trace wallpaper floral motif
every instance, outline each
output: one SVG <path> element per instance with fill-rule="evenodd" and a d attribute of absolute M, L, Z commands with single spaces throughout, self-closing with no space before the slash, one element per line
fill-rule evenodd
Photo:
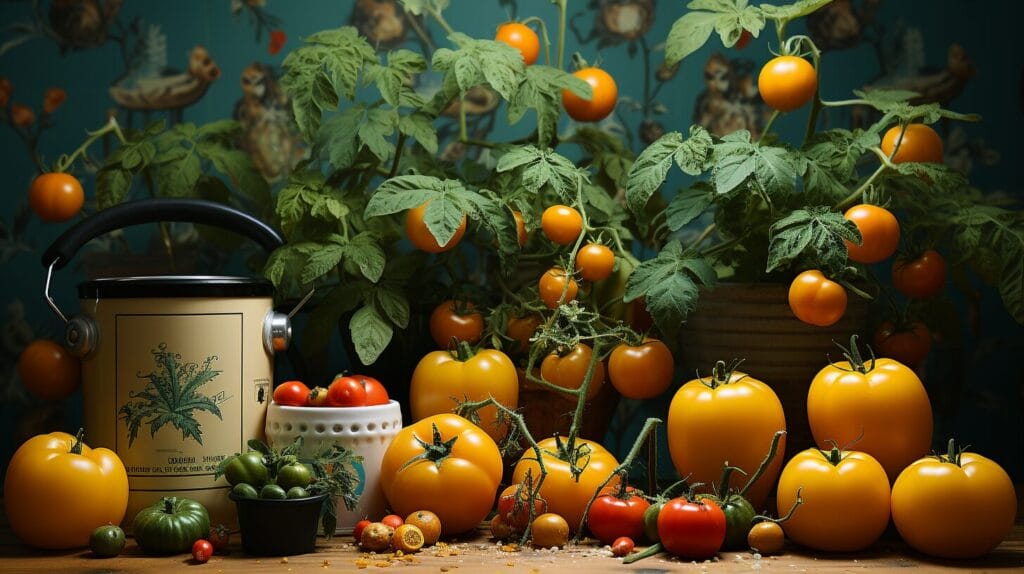
<path fill-rule="evenodd" d="M 279 84 L 281 60 L 300 39 L 322 29 L 351 23 L 381 52 L 401 47 L 428 53 L 447 44 L 443 32 L 432 21 L 406 13 L 395 0 L 312 1 L 256 0 L 196 0 L 154 3 L 135 0 L 29 0 L 0 3 L 4 26 L 0 33 L 0 171 L 6 175 L 4 207 L 0 213 L 0 261 L 5 279 L 0 294 L 0 418 L 5 425 L 0 444 L 0 460 L 6 460 L 15 445 L 34 433 L 77 425 L 80 395 L 56 404 L 31 397 L 20 384 L 16 366 L 20 350 L 37 337 L 57 337 L 61 326 L 41 298 L 40 254 L 66 225 L 41 223 L 27 210 L 26 191 L 32 177 L 112 117 L 128 128 L 142 128 L 157 119 L 170 125 L 233 118 L 243 127 L 231 153 L 211 159 L 224 182 L 196 181 L 200 193 L 252 208 L 262 193 L 269 198 L 310 150 L 297 132 L 289 100 Z M 822 78 L 823 93 L 838 97 L 865 86 L 916 90 L 922 102 L 937 102 L 956 110 L 981 112 L 986 120 L 978 126 L 941 126 L 947 163 L 971 175 L 986 189 L 1020 199 L 1019 136 L 1024 108 L 1024 68 L 1020 51 L 1004 51 L 998 39 L 1015 33 L 1002 9 L 967 0 L 944 0 L 926 3 L 889 0 L 838 0 L 808 19 L 806 31 L 825 52 L 829 73 Z M 744 39 L 733 49 L 704 49 L 673 68 L 663 65 L 664 41 L 670 25 L 686 10 L 684 2 L 661 0 L 570 0 L 569 45 L 619 78 L 619 107 L 599 127 L 622 138 L 635 153 L 664 133 L 697 122 L 719 136 L 742 128 L 760 135 L 771 114 L 758 96 L 756 75 L 773 47 L 769 35 Z M 937 410 L 940 436 L 954 432 L 987 445 L 1019 481 L 1024 475 L 1024 429 L 1017 414 L 1024 405 L 1024 377 L 1012 358 L 1024 348 L 1024 332 L 1005 315 L 996 296 L 967 277 L 958 278 L 955 300 L 945 309 L 936 352 L 923 373 Z M 232 247 L 213 247 L 190 226 L 174 225 L 163 238 L 116 233 L 93 242 L 72 276 L 60 279 L 58 300 L 72 308 L 71 285 L 84 275 L 119 272 L 147 274 L 171 242 L 196 269 L 212 273 L 229 261 Z M 509 18 L 542 17 L 553 30 L 556 13 L 547 0 L 452 0 L 445 16 L 455 28 L 476 37 L 492 37 L 496 26 Z M 498 114 L 499 97 L 481 88 L 465 98 L 472 138 L 517 136 Z M 458 109 L 451 108 L 437 126 L 442 155 L 452 160 L 479 152 L 456 143 Z M 86 183 L 87 214 L 97 209 L 93 192 L 96 166 L 112 143 L 101 139 L 78 176 Z M 869 109 L 824 114 L 820 121 L 832 127 L 857 127 L 872 120 Z M 238 161 L 250 162 L 263 180 L 239 186 L 230 177 Z M 782 133 L 800 130 L 803 116 L 779 122 Z M 440 86 L 422 85 L 416 88 L 426 93 Z M 133 188 L 132 197 L 143 197 L 146 190 Z M 574 129 L 567 120 L 559 129 Z"/>

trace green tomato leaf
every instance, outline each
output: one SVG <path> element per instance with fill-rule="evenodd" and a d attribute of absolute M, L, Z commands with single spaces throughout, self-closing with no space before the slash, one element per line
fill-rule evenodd
<path fill-rule="evenodd" d="M 401 133 L 416 140 L 424 149 L 432 155 L 436 154 L 438 150 L 438 144 L 437 133 L 433 123 L 433 119 L 430 115 L 423 112 L 416 112 L 399 118 L 398 128 Z"/>
<path fill-rule="evenodd" d="M 570 203 L 574 201 L 577 188 L 582 182 L 585 175 L 567 158 L 547 148 L 541 149 L 531 145 L 514 148 L 499 159 L 496 168 L 499 173 L 512 170 L 519 176 L 521 186 L 531 193 L 536 192 L 548 185 L 563 202 Z"/>
<path fill-rule="evenodd" d="M 853 222 L 827 207 L 817 206 L 796 210 L 786 217 L 776 222 L 770 229 L 770 238 L 768 260 L 766 270 L 768 272 L 778 269 L 802 257 L 812 266 L 822 268 L 827 274 L 831 274 L 843 268 L 847 263 L 848 254 L 844 240 L 859 245 L 862 240 L 859 230 Z"/>
<path fill-rule="evenodd" d="M 625 196 L 628 208 L 635 213 L 641 212 L 649 199 L 660 187 L 664 183 L 676 152 L 680 149 L 683 143 L 682 135 L 678 132 L 668 132 L 644 149 L 634 162 L 627 177 Z"/>
<path fill-rule="evenodd" d="M 684 15 L 673 23 L 666 41 L 665 65 L 670 66 L 674 65 L 703 46 L 711 36 L 719 16 L 714 13 L 694 11 Z M 693 9 L 693 3 L 689 6 Z"/>
<path fill-rule="evenodd" d="M 338 170 L 349 168 L 356 159 L 360 146 L 358 136 L 359 128 L 365 114 L 365 105 L 359 103 L 329 118 L 322 126 L 318 134 L 319 146 L 327 152 L 328 159 L 333 167 Z"/>
<path fill-rule="evenodd" d="M 523 80 L 518 86 L 516 91 L 509 100 L 508 111 L 508 122 L 512 125 L 520 121 L 528 109 L 536 110 L 538 121 L 538 138 L 540 142 L 547 143 L 552 141 L 561 111 L 561 98 L 562 90 L 568 90 L 583 98 L 590 99 L 592 95 L 592 88 L 587 82 L 554 67 L 542 65 L 534 65 L 526 68 Z"/>
<path fill-rule="evenodd" d="M 1004 304 L 1010 314 L 1017 323 L 1024 325 L 1024 237 L 1018 228 L 1018 242 L 1014 244 L 1012 248 L 1003 250 L 1003 268 L 998 286 L 999 293 Z"/>
<path fill-rule="evenodd" d="M 188 197 L 194 195 L 196 183 L 202 174 L 202 167 L 199 157 L 195 154 L 186 152 L 179 160 L 155 163 L 153 173 L 155 182 L 161 196 L 166 197 Z M 184 152 L 183 148 L 176 148 Z"/>
<path fill-rule="evenodd" d="M 353 237 L 344 245 L 343 254 L 346 262 L 350 262 L 357 266 L 362 276 L 374 283 L 379 282 L 384 272 L 386 261 L 386 255 L 376 236 L 369 232 L 362 232 Z"/>
<path fill-rule="evenodd" d="M 116 166 L 107 166 L 98 171 L 96 179 L 96 186 L 97 204 L 99 209 L 105 209 L 124 202 L 128 197 L 133 178 L 131 172 Z"/>
<path fill-rule="evenodd" d="M 365 146 L 382 162 L 388 161 L 394 150 L 394 146 L 388 139 L 394 132 L 398 123 L 398 113 L 394 110 L 387 110 L 379 108 L 374 108 L 367 111 L 365 119 L 360 124 L 357 131 L 360 142 Z"/>
<path fill-rule="evenodd" d="M 364 74 L 364 85 L 374 84 L 386 102 L 396 108 L 412 101 L 407 95 L 414 93 L 411 87 L 412 76 L 426 71 L 427 63 L 423 56 L 410 50 L 401 49 L 388 54 L 386 67 L 372 62 L 366 66 Z"/>
<path fill-rule="evenodd" d="M 777 6 L 768 4 L 761 4 L 760 9 L 767 18 L 775 20 L 782 20 L 787 21 L 806 16 L 829 4 L 833 0 L 798 0 L 798 1 L 788 5 Z"/>
<path fill-rule="evenodd" d="M 452 185 L 460 185 L 458 181 L 444 180 L 431 176 L 413 175 L 404 175 L 391 178 L 383 182 L 373 193 L 364 211 L 364 216 L 368 218 L 400 212 L 423 204 L 440 196 L 450 189 Z"/>
<path fill-rule="evenodd" d="M 698 217 L 712 204 L 714 196 L 713 189 L 705 182 L 699 182 L 690 187 L 683 190 L 673 198 L 666 209 L 666 223 L 671 231 L 677 231 Z"/>
<path fill-rule="evenodd" d="M 713 147 L 712 158 L 716 193 L 721 194 L 729 193 L 737 189 L 751 178 L 769 195 L 790 192 L 794 189 L 796 178 L 799 172 L 799 158 L 785 148 L 763 145 L 751 141 L 751 134 L 745 130 L 738 130 L 722 138 L 721 142 Z"/>
<path fill-rule="evenodd" d="M 646 306 L 659 329 L 668 336 L 674 336 L 689 313 L 695 309 L 699 294 L 700 286 L 713 287 L 717 281 L 716 273 L 707 261 L 685 252 L 678 241 L 672 241 L 665 246 L 654 259 L 640 263 L 627 280 L 623 302 L 629 302 L 640 297 L 644 297 Z"/>
<path fill-rule="evenodd" d="M 350 334 L 359 360 L 365 365 L 373 364 L 391 341 L 394 332 L 391 323 L 383 317 L 373 305 L 367 304 L 357 310 L 353 315 L 349 325 Z"/>
<path fill-rule="evenodd" d="M 504 43 L 485 39 L 474 39 L 460 33 L 454 33 L 448 38 L 459 46 L 458 50 L 436 50 L 432 60 L 432 67 L 449 75 L 453 74 L 461 93 L 466 93 L 472 86 L 489 85 L 505 99 L 510 100 L 517 89 L 525 74 L 525 66 L 518 50 Z"/>
<path fill-rule="evenodd" d="M 450 6 L 450 0 L 400 0 L 405 11 L 417 16 L 433 13 L 440 14 Z"/>
<path fill-rule="evenodd" d="M 319 244 L 319 247 L 308 254 L 306 262 L 301 275 L 301 283 L 306 284 L 311 283 L 334 269 L 341 261 L 345 253 L 345 239 L 336 235 L 338 241 L 331 241 Z"/>
<path fill-rule="evenodd" d="M 407 328 L 410 316 L 410 307 L 408 299 L 405 295 L 396 285 L 389 283 L 383 283 L 375 287 L 373 291 L 374 303 L 377 308 L 381 309 L 388 319 L 397 326 L 402 329 Z"/>

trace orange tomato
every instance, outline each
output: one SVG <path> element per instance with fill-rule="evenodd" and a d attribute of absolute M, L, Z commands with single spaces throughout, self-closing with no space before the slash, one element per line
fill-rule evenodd
<path fill-rule="evenodd" d="M 568 303 L 576 298 L 578 291 L 578 286 L 575 280 L 562 269 L 558 267 L 552 267 L 542 275 L 538 283 L 538 291 L 541 299 L 547 307 L 552 309 L 556 308 L 563 303 Z"/>
<path fill-rule="evenodd" d="M 520 211 L 514 210 L 512 211 L 517 227 L 517 236 L 518 242 L 521 248 L 525 246 L 528 238 L 523 215 Z"/>
<path fill-rule="evenodd" d="M 648 399 L 658 396 L 668 388 L 672 381 L 674 370 L 674 359 L 668 347 L 660 340 L 647 338 L 639 345 L 635 346 L 623 343 L 613 349 L 608 362 L 609 380 L 619 393 L 628 398 L 637 399 Z"/>
<path fill-rule="evenodd" d="M 594 122 L 602 120 L 612 112 L 617 104 L 618 92 L 616 83 L 613 77 L 602 69 L 589 67 L 577 71 L 572 75 L 590 84 L 592 91 L 592 96 L 590 100 L 582 98 L 567 90 L 562 91 L 562 102 L 569 116 L 576 121 L 585 122 Z"/>
<path fill-rule="evenodd" d="M 583 279 L 589 281 L 601 281 L 611 276 L 615 265 L 615 256 L 611 249 L 601 244 L 590 243 L 581 247 L 575 258 L 575 268 Z"/>
<path fill-rule="evenodd" d="M 543 317 L 535 312 L 521 317 L 511 316 L 507 320 L 506 335 L 513 340 L 509 348 L 509 354 L 524 354 L 528 352 L 530 347 L 530 339 L 534 334 L 543 321 Z"/>
<path fill-rule="evenodd" d="M 583 219 L 579 211 L 569 206 L 561 205 L 555 205 L 547 208 L 543 213 L 541 220 L 541 227 L 545 236 L 552 241 L 560 245 L 569 245 L 576 241 L 583 229 Z"/>
<path fill-rule="evenodd" d="M 763 100 L 770 107 L 781 112 L 787 112 L 795 110 L 803 106 L 813 98 L 816 91 L 818 82 L 817 73 L 813 65 L 803 58 L 794 56 L 779 56 L 772 59 L 763 66 L 758 76 L 758 89 Z"/>
<path fill-rule="evenodd" d="M 429 329 L 434 342 L 441 348 L 450 348 L 454 339 L 456 343 L 465 341 L 472 344 L 478 342 L 483 334 L 484 324 L 483 318 L 479 312 L 474 310 L 474 304 L 467 302 L 457 302 L 453 300 L 446 300 L 436 306 L 431 314 L 429 322 Z"/>
<path fill-rule="evenodd" d="M 845 212 L 844 217 L 854 222 L 862 237 L 862 243 L 858 245 L 846 241 L 849 259 L 856 262 L 868 264 L 877 263 L 886 259 L 893 255 L 898 247 L 900 236 L 900 228 L 897 219 L 891 212 L 884 208 L 867 204 L 861 204 L 850 208 Z"/>
<path fill-rule="evenodd" d="M 540 53 L 540 42 L 538 36 L 532 29 L 525 25 L 517 22 L 508 22 L 501 25 L 497 30 L 495 40 L 507 44 L 516 49 L 522 54 L 524 63 L 528 66 L 535 63 Z"/>
<path fill-rule="evenodd" d="M 941 138 L 933 128 L 923 124 L 908 124 L 902 138 L 900 137 L 901 127 L 897 125 L 889 129 L 884 135 L 880 146 L 883 152 L 890 157 L 893 163 L 918 162 L 942 163 L 944 158 L 943 143 Z"/>
<path fill-rule="evenodd" d="M 424 222 L 425 211 L 429 201 L 419 206 L 408 210 L 405 219 L 405 232 L 411 243 L 418 249 L 431 253 L 440 253 L 454 248 L 461 240 L 466 230 L 466 217 L 463 213 L 461 223 L 452 236 L 442 247 Z"/>
<path fill-rule="evenodd" d="M 577 389 L 581 388 L 593 357 L 593 352 L 590 346 L 584 343 L 578 343 L 572 350 L 563 355 L 552 353 L 545 357 L 541 364 L 541 377 L 545 380 L 560 387 L 567 389 Z M 592 399 L 600 390 L 605 378 L 605 366 L 603 361 L 598 361 L 594 368 L 587 394 L 587 400 Z"/>
<path fill-rule="evenodd" d="M 842 318 L 847 306 L 847 297 L 845 289 L 840 285 L 828 279 L 818 270 L 809 270 L 803 272 L 796 277 L 791 284 L 788 295 L 789 304 L 795 316 L 802 321 L 809 324 L 822 327 L 832 325 Z"/>
<path fill-rule="evenodd" d="M 84 193 L 81 183 L 73 176 L 65 173 L 52 172 L 42 174 L 34 179 L 31 185 L 29 195 L 29 201 L 32 211 L 42 220 L 48 222 L 60 222 L 68 220 L 79 213 L 84 204 Z"/>
<path fill-rule="evenodd" d="M 80 361 L 61 345 L 49 340 L 39 339 L 31 343 L 21 352 L 18 362 L 18 372 L 22 383 L 29 392 L 40 399 L 54 401 L 61 400 L 71 395 L 80 386 Z"/>

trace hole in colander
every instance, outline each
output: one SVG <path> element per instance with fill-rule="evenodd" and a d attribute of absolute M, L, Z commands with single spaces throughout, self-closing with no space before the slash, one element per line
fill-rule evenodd
<path fill-rule="evenodd" d="M 386 421 L 381 424 L 381 429 L 383 430 L 387 430 L 389 427 L 389 423 Z"/>
<path fill-rule="evenodd" d="M 326 429 L 324 424 L 317 424 L 315 427 L 315 432 L 318 433 L 324 433 Z"/>
<path fill-rule="evenodd" d="M 285 423 L 284 426 L 284 430 L 288 432 L 292 431 L 292 427 L 291 423 Z"/>
<path fill-rule="evenodd" d="M 299 432 L 302 433 L 306 433 L 308 430 L 308 426 L 304 423 L 299 425 Z"/>
<path fill-rule="evenodd" d="M 357 424 L 352 424 L 349 430 L 353 433 L 357 433 L 361 431 L 361 425 Z"/>
<path fill-rule="evenodd" d="M 276 431 L 280 429 L 280 423 L 275 421 L 271 425 L 272 430 L 274 430 Z"/>
<path fill-rule="evenodd" d="M 339 424 L 334 424 L 331 430 L 335 433 L 341 433 L 343 430 L 343 425 Z"/>
<path fill-rule="evenodd" d="M 368 423 L 366 428 L 367 428 L 368 431 L 375 431 L 377 427 L 376 423 L 371 423 L 373 422 L 369 423 Z"/>

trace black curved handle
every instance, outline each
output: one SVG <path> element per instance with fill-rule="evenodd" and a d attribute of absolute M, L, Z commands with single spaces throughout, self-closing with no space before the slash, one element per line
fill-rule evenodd
<path fill-rule="evenodd" d="M 251 215 L 222 204 L 205 200 L 187 199 L 161 199 L 157 198 L 127 202 L 102 210 L 73 226 L 60 235 L 43 254 L 42 263 L 45 268 L 52 264 L 58 269 L 65 266 L 85 243 L 101 235 L 124 227 L 147 223 L 166 222 L 184 222 L 211 225 L 239 233 L 257 242 L 269 252 L 284 245 L 285 241 L 279 232 Z"/>

